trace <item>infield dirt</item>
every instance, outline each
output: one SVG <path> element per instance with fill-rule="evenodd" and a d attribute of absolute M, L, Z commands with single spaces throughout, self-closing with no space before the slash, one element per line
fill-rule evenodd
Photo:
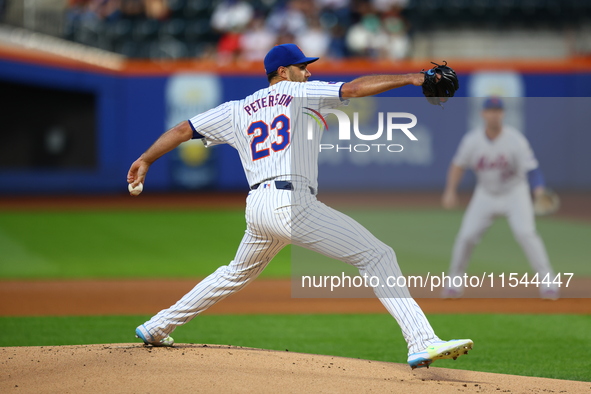
<path fill-rule="evenodd" d="M 588 393 L 591 389 L 591 383 L 465 371 L 434 367 L 411 371 L 408 365 L 346 358 L 223 346 L 181 344 L 171 348 L 151 348 L 136 344 L 114 344 L 77 346 L 0 348 L 1 375 L 0 391 L 6 393 L 254 393 L 432 393 L 549 393 Z"/>

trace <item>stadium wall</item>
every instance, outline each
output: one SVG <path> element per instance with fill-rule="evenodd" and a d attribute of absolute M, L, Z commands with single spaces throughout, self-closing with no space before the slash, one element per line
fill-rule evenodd
<path fill-rule="evenodd" d="M 51 98 L 46 100 L 19 99 L 4 116 L 12 120 L 7 124 L 21 127 L 3 129 L 5 159 L 0 162 L 0 194 L 118 193 L 126 190 L 125 176 L 130 164 L 168 127 L 227 100 L 240 99 L 266 84 L 266 78 L 253 69 L 188 66 L 151 69 L 136 67 L 117 71 L 34 59 L 0 56 L 0 84 L 20 85 L 24 89 L 35 87 L 48 90 Z M 591 156 L 586 153 L 591 144 L 591 134 L 586 132 L 591 101 L 587 96 L 591 88 L 591 68 L 571 67 L 566 64 L 541 70 L 532 64 L 508 69 L 484 71 L 478 66 L 461 63 L 458 68 L 462 97 L 477 96 L 487 91 L 517 98 L 527 120 L 518 122 L 530 140 L 550 185 L 556 189 L 591 190 Z M 405 87 L 395 91 L 391 104 L 402 106 L 397 111 L 415 113 L 420 121 L 417 127 L 418 139 L 430 143 L 428 152 L 399 141 L 408 154 L 383 161 L 367 156 L 329 152 L 320 159 L 320 182 L 324 189 L 343 190 L 358 188 L 397 190 L 434 190 L 443 187 L 448 164 L 462 135 L 473 123 L 474 101 L 467 99 L 457 99 L 443 110 L 427 105 L 417 87 Z M 165 156 L 150 169 L 149 190 L 161 192 L 192 189 L 215 190 L 246 190 L 247 186 L 236 152 L 231 147 L 221 146 L 206 150 L 192 145 Z M 63 111 L 69 104 L 51 91 L 78 94 L 91 95 L 94 103 L 83 127 L 72 125 L 62 119 L 61 132 L 35 133 L 27 128 L 26 120 L 44 114 Z M 319 68 L 312 79 L 348 81 L 362 74 L 385 72 L 409 72 L 416 69 L 414 64 L 367 66 L 339 64 L 337 71 L 326 65 Z M 62 146 L 62 156 L 41 161 L 20 159 L 36 155 L 24 145 L 16 146 L 12 138 L 16 133 L 30 133 L 30 139 L 46 139 L 45 146 Z M 76 156 L 75 149 L 67 150 L 67 141 L 75 134 L 78 140 L 92 140 L 91 148 L 95 159 L 90 164 Z M 470 187 L 474 180 L 468 177 L 462 186 Z M 0 95 L 3 102 L 12 98 Z"/>

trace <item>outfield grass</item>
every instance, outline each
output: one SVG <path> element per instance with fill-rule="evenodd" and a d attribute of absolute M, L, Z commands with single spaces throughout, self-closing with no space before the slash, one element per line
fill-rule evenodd
<path fill-rule="evenodd" d="M 245 230 L 244 212 L 236 210 L 221 211 L 165 211 L 137 212 L 89 211 L 0 213 L 0 248 L 3 252 L 0 258 L 0 278 L 93 278 L 156 277 L 160 278 L 199 277 L 205 276 L 231 261 Z M 277 264 L 267 270 L 266 276 L 289 276 L 289 250 L 284 250 L 277 258 Z"/>
<path fill-rule="evenodd" d="M 231 261 L 245 229 L 243 210 L 230 210 L 210 211 L 188 210 L 181 211 L 123 212 L 119 211 L 75 212 L 0 212 L 0 278 L 42 278 L 203 277 Z M 379 238 L 394 248 L 403 272 L 409 274 L 440 273 L 447 270 L 453 241 L 461 220 L 462 212 L 435 210 L 360 210 L 347 212 L 367 227 Z M 591 275 L 589 260 L 591 225 L 552 218 L 538 220 L 538 229 L 545 242 L 556 272 L 575 272 L 575 277 Z M 522 251 L 514 240 L 505 220 L 499 219 L 476 248 L 468 273 L 491 272 L 528 272 L 529 267 Z M 315 264 L 327 258 L 298 248 L 287 248 L 281 252 L 263 273 L 262 277 L 290 277 L 291 264 L 298 264 L 303 261 Z"/>
<path fill-rule="evenodd" d="M 569 315 L 435 315 L 428 316 L 439 336 L 446 339 L 467 337 L 474 340 L 475 346 L 468 356 L 454 361 L 448 360 L 436 362 L 439 367 L 583 381 L 591 381 L 591 362 L 586 355 L 591 341 L 591 316 Z M 177 329 L 173 335 L 177 343 L 203 343 L 242 346 L 276 350 L 340 356 L 402 363 L 406 363 L 406 346 L 396 322 L 387 314 L 369 315 L 243 315 L 237 316 L 205 315 Z M 134 328 L 149 316 L 131 316 L 127 317 L 103 316 L 99 317 L 38 317 L 0 318 L 0 346 L 38 346 L 134 342 Z"/>
<path fill-rule="evenodd" d="M 437 274 L 448 270 L 453 243 L 461 223 L 463 211 L 446 211 L 437 209 L 385 210 L 368 209 L 345 211 L 371 231 L 374 235 L 394 249 L 403 274 Z M 542 218 L 537 221 L 538 231 L 543 239 L 553 266 L 556 272 L 574 272 L 576 277 L 591 276 L 591 266 L 588 262 L 591 249 L 589 242 L 591 238 L 591 224 L 576 222 L 555 218 Z M 498 218 L 475 249 L 468 270 L 469 275 L 484 272 L 515 272 L 520 273 L 531 272 L 528 262 L 522 250 L 514 239 L 506 219 Z M 303 249 L 293 249 L 294 262 L 305 261 L 316 265 L 321 261 L 326 261 L 326 258 Z"/>

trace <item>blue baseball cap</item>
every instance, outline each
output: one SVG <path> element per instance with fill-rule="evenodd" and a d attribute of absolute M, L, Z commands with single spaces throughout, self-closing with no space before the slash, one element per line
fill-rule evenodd
<path fill-rule="evenodd" d="M 297 45 L 293 44 L 282 44 L 274 47 L 266 54 L 264 61 L 264 65 L 266 74 L 269 74 L 275 71 L 281 66 L 286 67 L 290 65 L 306 63 L 307 64 L 317 61 L 319 57 L 306 57 Z"/>
<path fill-rule="evenodd" d="M 503 109 L 504 107 L 503 102 L 500 98 L 496 96 L 491 96 L 493 97 L 489 97 L 484 101 L 483 108 L 484 109 Z"/>

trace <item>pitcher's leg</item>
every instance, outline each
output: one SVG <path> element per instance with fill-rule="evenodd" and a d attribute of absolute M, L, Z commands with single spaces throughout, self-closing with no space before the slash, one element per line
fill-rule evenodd
<path fill-rule="evenodd" d="M 247 230 L 240 244 L 234 259 L 229 265 L 221 267 L 203 280 L 171 307 L 161 311 L 144 324 L 146 328 L 156 340 L 165 338 L 178 326 L 186 323 L 211 306 L 244 287 L 258 276 L 272 259 L 286 244 L 280 240 L 273 240 L 250 234 Z"/>
<path fill-rule="evenodd" d="M 361 275 L 366 274 L 379 280 L 380 284 L 386 284 L 388 277 L 394 278 L 402 275 L 393 250 L 375 237 L 368 230 L 351 218 L 315 200 L 307 205 L 306 209 L 294 220 L 292 230 L 292 239 L 293 243 L 335 259 L 343 261 L 358 268 Z M 391 315 L 396 319 L 408 344 L 409 353 L 414 353 L 422 350 L 432 343 L 439 340 L 421 309 L 411 296 L 406 287 L 385 286 L 374 287 L 374 292 Z"/>

